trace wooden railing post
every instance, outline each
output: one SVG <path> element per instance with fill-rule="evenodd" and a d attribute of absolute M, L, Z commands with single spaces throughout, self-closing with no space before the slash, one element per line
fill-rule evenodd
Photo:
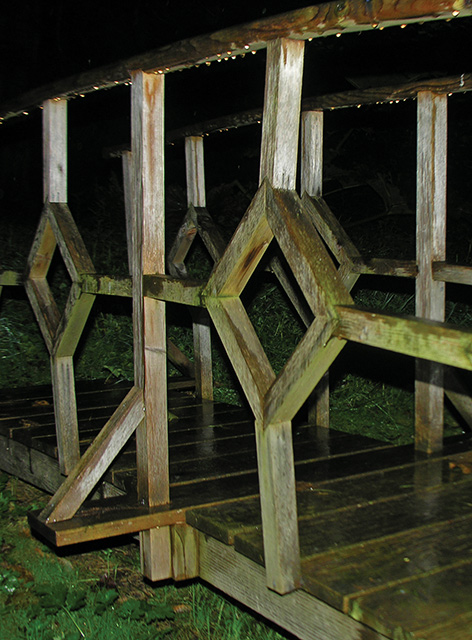
<path fill-rule="evenodd" d="M 74 377 L 73 352 L 59 355 L 52 352 L 50 357 L 59 463 L 61 472 L 68 475 L 80 459 L 77 410 Z M 67 100 L 48 100 L 43 105 L 43 186 L 44 200 L 56 203 L 66 203 L 68 198 L 67 187 Z"/>
<path fill-rule="evenodd" d="M 133 274 L 133 327 L 135 346 L 135 385 L 144 389 L 145 418 L 137 430 L 137 469 L 138 499 L 144 504 L 153 506 L 169 503 L 169 470 L 168 461 L 166 347 L 165 302 L 143 296 L 142 279 L 144 274 L 165 274 L 164 235 L 164 76 L 137 71 L 132 73 L 132 142 L 133 184 L 132 191 L 134 206 L 133 247 L 132 266 Z M 140 532 L 142 568 L 144 575 L 153 581 L 172 576 L 171 559 L 171 539 L 169 526 Z"/>
<path fill-rule="evenodd" d="M 286 593 L 296 588 L 300 581 L 300 560 L 291 421 L 264 425 L 261 420 L 256 420 L 256 435 L 267 584 L 272 589 L 280 593 Z M 300 108 L 304 53 L 303 41 L 277 40 L 268 44 L 261 154 L 260 182 L 267 178 L 274 188 L 295 190 L 299 131 Z"/>
<path fill-rule="evenodd" d="M 430 320 L 445 321 L 445 283 L 433 280 L 432 262 L 444 261 L 446 256 L 446 182 L 447 156 L 447 95 L 436 95 L 427 91 L 420 91 L 418 96 L 417 165 L 417 253 L 418 275 L 416 282 L 416 316 Z M 427 453 L 438 451 L 442 448 L 444 414 L 444 377 L 443 366 L 434 362 L 417 359 L 416 364 L 415 405 L 416 448 Z"/>
<path fill-rule="evenodd" d="M 303 113 L 301 122 L 302 126 L 301 169 L 301 196 L 306 193 L 310 196 L 321 196 L 323 183 L 323 135 L 324 115 L 323 111 L 309 111 Z M 323 377 L 309 398 L 308 411 L 308 420 L 318 426 L 329 427 L 329 371 Z"/>
<path fill-rule="evenodd" d="M 203 309 L 196 309 L 192 311 L 195 366 L 195 375 L 196 391 L 199 397 L 205 400 L 213 400 L 213 392 L 212 361 L 210 319 L 207 311 Z M 188 207 L 192 206 L 206 208 L 206 200 L 204 166 L 203 137 L 186 137 L 185 142 L 186 174 L 187 184 L 187 201 Z"/>

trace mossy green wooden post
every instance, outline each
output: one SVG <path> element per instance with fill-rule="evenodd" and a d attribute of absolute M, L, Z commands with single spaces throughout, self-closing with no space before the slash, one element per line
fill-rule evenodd
<path fill-rule="evenodd" d="M 133 182 L 132 193 L 134 206 L 132 267 L 133 273 L 133 327 L 135 347 L 135 385 L 144 389 L 145 418 L 136 430 L 138 499 L 144 504 L 153 506 L 169 503 L 169 479 L 167 413 L 167 386 L 165 302 L 143 296 L 143 274 L 165 274 L 164 234 L 164 75 L 148 74 L 136 70 L 132 75 L 132 144 Z M 142 569 L 145 576 L 153 581 L 167 578 L 172 575 L 171 558 L 171 539 L 169 526 L 141 532 L 140 536 Z"/>

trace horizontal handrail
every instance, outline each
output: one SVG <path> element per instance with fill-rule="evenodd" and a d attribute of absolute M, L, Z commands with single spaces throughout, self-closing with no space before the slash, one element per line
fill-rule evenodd
<path fill-rule="evenodd" d="M 131 82 L 131 71 L 139 69 L 151 73 L 167 73 L 238 56 L 266 48 L 268 42 L 280 38 L 302 39 L 307 40 L 336 34 L 357 32 L 405 24 L 472 15 L 472 5 L 466 0 L 423 0 L 413 3 L 409 0 L 372 0 L 368 2 L 361 0 L 333 0 L 326 3 L 307 7 L 235 27 L 226 28 L 217 32 L 183 40 L 137 56 L 93 70 L 80 73 L 62 81 L 51 83 L 33 90 L 0 106 L 0 122 L 15 117 L 42 105 L 45 100 L 69 98 L 125 84 Z"/>

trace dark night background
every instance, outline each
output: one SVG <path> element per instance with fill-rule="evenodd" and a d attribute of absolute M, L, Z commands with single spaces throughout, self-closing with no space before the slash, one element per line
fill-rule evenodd
<path fill-rule="evenodd" d="M 300 0 L 243 0 L 218 4 L 209 0 L 140 0 L 116 2 L 110 0 L 73 2 L 63 0 L 30 1 L 3 4 L 0 20 L 0 104 L 34 88 L 187 38 L 314 4 Z M 421 24 L 318 39 L 306 45 L 304 97 L 374 85 L 392 85 L 415 79 L 459 74 L 471 71 L 471 18 Z M 325 178 L 342 175 L 343 184 L 329 183 L 325 189 L 341 193 L 330 204 L 344 221 L 363 213 L 366 194 L 342 189 L 348 181 L 377 179 L 380 172 L 391 197 L 400 194 L 399 200 L 406 210 L 414 209 L 415 187 L 415 102 L 409 101 L 403 105 L 344 110 L 326 114 L 325 159 Z M 103 184 L 107 185 L 114 176 L 121 180 L 120 160 L 103 160 L 103 149 L 129 141 L 129 87 L 124 87 L 69 101 L 69 184 L 70 202 L 77 220 L 89 210 Z M 262 105 L 265 52 L 244 59 L 169 75 L 166 84 L 166 123 L 168 129 Z M 19 117 L 0 128 L 0 211 L 37 219 L 41 206 L 41 141 L 40 110 L 36 110 L 27 118 Z M 252 187 L 257 181 L 260 128 L 250 127 L 236 132 L 208 138 L 205 146 L 208 191 L 236 179 Z M 451 125 L 450 193 L 454 194 L 449 217 L 469 221 L 468 197 L 456 195 L 468 182 L 472 165 L 468 153 L 471 128 L 470 102 L 466 96 L 453 96 L 450 101 Z M 184 181 L 183 154 L 178 149 L 173 156 L 170 152 L 166 169 L 169 188 Z M 469 231 L 464 235 L 461 222 L 459 237 L 465 239 L 460 254 L 468 257 L 470 253 Z M 386 204 L 376 191 L 368 204 L 381 209 Z M 402 252 L 409 258 L 414 247 L 410 244 Z M 169 209 L 179 208 L 178 197 Z M 349 208 L 344 207 L 347 192 Z"/>

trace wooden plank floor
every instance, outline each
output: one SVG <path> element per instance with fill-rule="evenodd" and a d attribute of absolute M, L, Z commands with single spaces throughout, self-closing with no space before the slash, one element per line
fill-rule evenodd
<path fill-rule="evenodd" d="M 428 459 L 416 455 L 410 446 L 397 447 L 370 439 L 300 424 L 294 426 L 298 508 L 304 591 L 393 639 L 450 640 L 472 638 L 472 461 L 472 445 L 467 438 L 447 441 L 443 455 Z M 264 562 L 252 418 L 245 409 L 217 403 L 203 404 L 196 400 L 190 382 L 181 380 L 169 384 L 169 409 L 176 417 L 169 421 L 171 504 L 167 510 L 180 510 L 187 523 L 259 564 Z M 39 485 L 49 473 L 56 483 L 62 481 L 57 471 L 53 408 L 50 387 L 2 392 L 0 399 L 0 467 Z M 97 382 L 77 384 L 81 449 L 87 447 L 129 389 L 127 382 L 114 385 Z M 109 483 L 135 500 L 135 442 L 130 441 L 106 476 Z M 43 466 L 34 467 L 38 455 Z M 90 507 L 81 510 L 84 519 Z"/>

